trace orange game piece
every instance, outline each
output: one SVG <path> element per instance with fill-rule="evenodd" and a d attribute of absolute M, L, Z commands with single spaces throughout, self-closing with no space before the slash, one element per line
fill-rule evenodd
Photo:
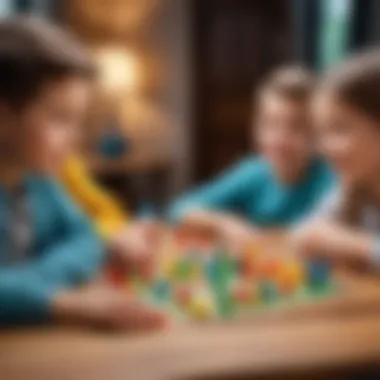
<path fill-rule="evenodd" d="M 248 304 L 252 303 L 255 299 L 257 294 L 256 289 L 256 287 L 249 283 L 245 282 L 240 282 L 235 285 L 232 290 L 232 296 L 235 301 L 239 304 Z"/>
<path fill-rule="evenodd" d="M 290 293 L 296 289 L 304 280 L 304 273 L 303 268 L 301 264 L 296 262 L 286 262 L 281 268 L 276 277 L 278 285 L 282 293 Z"/>
<path fill-rule="evenodd" d="M 274 278 L 277 276 L 281 269 L 282 265 L 283 264 L 281 260 L 277 259 L 270 259 L 263 261 L 260 265 L 260 275 L 265 278 Z"/>

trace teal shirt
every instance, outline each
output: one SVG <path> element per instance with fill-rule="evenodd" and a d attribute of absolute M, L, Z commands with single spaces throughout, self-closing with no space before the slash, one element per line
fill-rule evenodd
<path fill-rule="evenodd" d="M 332 186 L 334 179 L 332 172 L 323 160 L 316 158 L 311 161 L 305 173 L 297 182 L 290 185 L 282 183 L 276 177 L 270 165 L 264 158 L 256 157 L 250 157 L 237 164 L 231 169 L 223 173 L 214 180 L 189 193 L 182 196 L 169 207 L 169 219 L 173 222 L 180 220 L 187 211 L 197 208 L 215 211 L 225 211 L 239 214 L 256 225 L 263 227 L 283 227 L 298 221 L 309 213 Z"/>
<path fill-rule="evenodd" d="M 103 257 L 103 247 L 86 219 L 54 181 L 31 175 L 25 182 L 32 229 L 32 239 L 30 253 L 21 261 L 10 265 L 8 259 L 11 252 L 7 252 L 7 233 L 9 221 L 7 214 L 9 210 L 9 194 L 0 187 L 0 324 L 10 324 L 40 322 L 48 320 L 50 316 L 50 307 L 52 298 L 57 292 L 82 284 L 98 273 Z"/>

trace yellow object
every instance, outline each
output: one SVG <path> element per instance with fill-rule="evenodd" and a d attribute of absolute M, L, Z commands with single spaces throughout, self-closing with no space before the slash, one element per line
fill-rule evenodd
<path fill-rule="evenodd" d="M 99 187 L 91 177 L 81 160 L 76 157 L 71 157 L 65 162 L 61 175 L 61 181 L 73 198 L 82 209 L 93 221 L 101 236 L 109 240 L 122 228 L 126 221 L 126 216 L 122 209 L 114 199 L 110 196 L 100 187 Z"/>
<path fill-rule="evenodd" d="M 303 282 L 304 278 L 304 273 L 303 268 L 301 264 L 296 262 L 288 262 L 283 265 L 280 269 L 277 278 L 280 289 L 284 291 L 289 291 L 293 290 L 297 287 Z"/>
<path fill-rule="evenodd" d="M 203 296 L 199 295 L 192 297 L 188 307 L 189 312 L 193 317 L 197 319 L 202 320 L 208 319 L 213 316 L 214 312 L 214 309 L 212 301 L 210 297 Z"/>
<path fill-rule="evenodd" d="M 165 278 L 167 278 L 171 280 L 175 280 L 176 276 L 176 270 L 177 258 L 170 255 L 167 255 L 162 258 L 161 264 L 160 262 L 161 267 L 160 269 Z"/>

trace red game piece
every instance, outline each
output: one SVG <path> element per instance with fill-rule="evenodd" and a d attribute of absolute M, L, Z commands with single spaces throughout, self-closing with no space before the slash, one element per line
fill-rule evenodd
<path fill-rule="evenodd" d="M 191 291 L 189 287 L 184 286 L 180 286 L 175 289 L 175 298 L 178 303 L 179 304 L 183 306 L 188 305 L 191 299 Z"/>
<path fill-rule="evenodd" d="M 239 304 L 249 304 L 253 302 L 255 298 L 255 294 L 254 287 L 249 283 L 242 282 L 235 285 L 232 290 L 232 295 L 234 300 Z"/>
<path fill-rule="evenodd" d="M 249 257 L 243 257 L 241 261 L 241 271 L 243 276 L 246 277 L 252 278 L 253 277 L 257 274 L 258 269 L 257 262 Z"/>
<path fill-rule="evenodd" d="M 126 282 L 127 272 L 124 265 L 123 265 L 119 262 L 115 260 L 113 260 L 107 263 L 105 270 L 105 275 L 106 279 L 112 286 L 116 287 L 120 287 L 124 286 Z"/>
<path fill-rule="evenodd" d="M 154 279 L 155 275 L 155 266 L 153 262 L 154 261 L 147 260 L 138 264 L 137 271 L 138 275 L 145 281 L 150 282 Z"/>

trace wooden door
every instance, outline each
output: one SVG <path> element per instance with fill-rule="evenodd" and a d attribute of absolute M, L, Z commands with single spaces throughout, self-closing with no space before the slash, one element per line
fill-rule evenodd
<path fill-rule="evenodd" d="M 194 86 L 195 113 L 194 130 L 195 180 L 202 180 L 214 174 L 240 157 L 246 155 L 252 147 L 250 131 L 253 95 L 254 88 L 271 69 L 284 62 L 289 60 L 292 55 L 291 42 L 291 10 L 290 2 L 283 0 L 195 0 L 193 11 L 194 48 L 193 52 L 195 61 Z"/>

